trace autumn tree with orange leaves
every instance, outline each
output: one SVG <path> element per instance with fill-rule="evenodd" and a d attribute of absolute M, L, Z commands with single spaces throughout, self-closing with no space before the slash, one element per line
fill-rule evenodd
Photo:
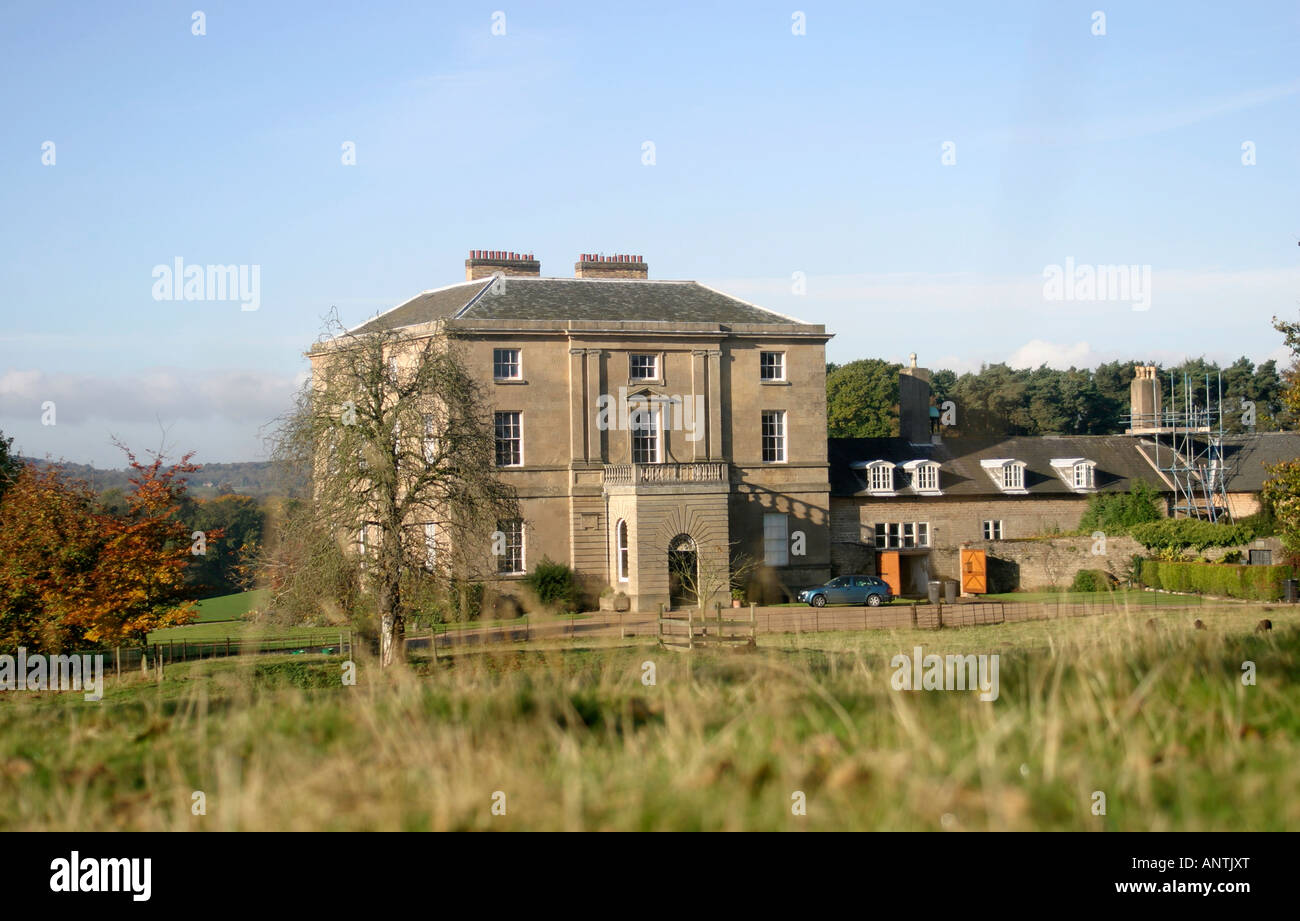
<path fill-rule="evenodd" d="M 189 453 L 176 464 L 165 465 L 161 455 L 144 464 L 126 450 L 132 474 L 126 515 L 114 515 L 101 508 L 87 483 L 65 476 L 57 469 L 25 465 L 0 499 L 0 647 L 26 646 L 51 652 L 86 644 L 110 646 L 143 643 L 149 631 L 190 622 L 196 613 L 184 581 L 191 554 L 191 534 L 177 514 L 184 496 L 187 475 L 199 469 Z M 206 541 L 219 540 L 220 532 L 209 532 Z"/>

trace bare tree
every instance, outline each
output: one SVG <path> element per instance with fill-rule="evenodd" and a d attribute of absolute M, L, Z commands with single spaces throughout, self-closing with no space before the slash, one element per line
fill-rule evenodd
<path fill-rule="evenodd" d="M 359 568 L 362 597 L 372 601 L 379 623 L 381 665 L 386 667 L 404 655 L 403 587 L 413 577 L 437 580 L 445 586 L 486 576 L 491 570 L 490 537 L 501 521 L 519 517 L 514 494 L 495 474 L 495 431 L 479 385 L 456 356 L 456 341 L 439 333 L 414 337 L 399 330 L 347 331 L 331 316 L 313 351 L 313 377 L 299 392 L 294 409 L 281 420 L 273 437 L 274 456 L 282 462 L 309 473 L 314 487 L 309 512 L 315 526 L 350 548 Z"/>
<path fill-rule="evenodd" d="M 737 549 L 739 541 L 728 542 L 724 540 L 698 541 L 692 539 L 689 553 L 693 553 L 693 566 L 685 561 L 690 558 L 674 552 L 683 549 L 669 545 L 670 579 L 677 579 L 685 593 L 694 597 L 696 604 L 703 613 L 712 603 L 719 602 L 730 607 L 732 589 L 743 588 L 760 565 L 759 561 Z"/>

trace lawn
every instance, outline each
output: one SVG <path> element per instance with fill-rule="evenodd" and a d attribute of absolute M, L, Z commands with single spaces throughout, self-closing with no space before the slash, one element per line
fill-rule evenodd
<path fill-rule="evenodd" d="M 249 612 L 265 602 L 267 593 L 264 589 L 209 598 L 197 602 L 199 613 L 195 623 L 203 623 L 240 620 Z"/>
<path fill-rule="evenodd" d="M 357 661 L 357 685 L 343 686 L 337 657 L 268 655 L 171 665 L 160 685 L 134 672 L 111 684 L 98 705 L 71 693 L 0 696 L 0 829 L 656 829 L 1006 829 L 1109 830 L 1300 829 L 1300 611 L 1293 606 L 1241 605 L 1200 614 L 1206 629 L 1194 629 L 1192 615 L 1144 611 L 961 629 L 761 635 L 753 653 L 670 653 L 645 640 L 549 641 L 414 659 L 411 668 L 383 674 L 368 660 Z M 929 655 L 998 654 L 1000 694 L 984 703 L 974 691 L 895 691 L 893 657 L 919 646 Z M 190 814 L 191 794 L 207 794 L 207 816 Z M 506 794 L 506 815 L 491 813 L 496 792 Z M 807 815 L 790 811 L 795 794 L 806 796 Z M 1256 671 L 1256 684 L 1242 684 L 1243 662 Z M 1096 793 L 1105 794 L 1106 814 L 1093 814 Z M 1259 618 L 1270 617 L 1276 629 L 1255 633 Z"/>

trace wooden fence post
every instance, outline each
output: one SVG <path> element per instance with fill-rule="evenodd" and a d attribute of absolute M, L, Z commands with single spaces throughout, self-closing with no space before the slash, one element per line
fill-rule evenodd
<path fill-rule="evenodd" d="M 943 605 L 942 601 L 939 601 L 937 607 L 938 629 L 942 629 L 944 627 L 943 616 Z"/>
<path fill-rule="evenodd" d="M 751 601 L 749 605 L 750 611 L 751 640 L 756 643 L 756 621 L 755 604 Z"/>
<path fill-rule="evenodd" d="M 116 677 L 120 681 L 121 675 L 121 647 L 117 646 L 115 649 Z"/>
<path fill-rule="evenodd" d="M 691 607 L 687 607 L 688 619 L 688 649 L 693 649 L 693 610 Z"/>
<path fill-rule="evenodd" d="M 911 604 L 911 625 L 913 629 L 918 627 L 917 605 L 914 601 Z"/>

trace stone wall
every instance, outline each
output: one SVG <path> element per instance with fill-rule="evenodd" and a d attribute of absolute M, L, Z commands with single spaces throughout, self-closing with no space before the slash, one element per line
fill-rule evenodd
<path fill-rule="evenodd" d="M 1070 587 L 1078 571 L 1088 569 L 1103 570 L 1122 580 L 1126 578 L 1134 555 L 1145 555 L 1145 549 L 1130 537 L 1109 537 L 1102 541 L 1094 541 L 1090 536 L 1024 540 L 1006 540 L 981 543 L 981 548 L 987 551 L 990 582 L 990 591 L 1005 591 L 1017 588 L 1027 590 Z"/>

